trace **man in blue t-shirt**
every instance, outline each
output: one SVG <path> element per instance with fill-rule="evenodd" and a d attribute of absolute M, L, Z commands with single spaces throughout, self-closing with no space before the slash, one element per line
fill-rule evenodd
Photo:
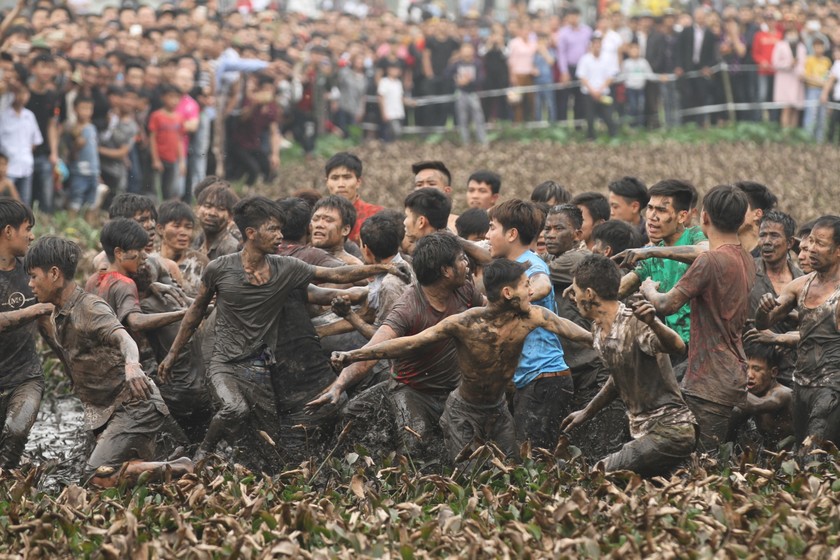
<path fill-rule="evenodd" d="M 564 353 L 557 336 L 542 328 L 537 328 L 527 336 L 513 380 L 516 389 L 514 399 L 514 416 L 517 440 L 521 443 L 530 438 L 532 446 L 553 449 L 558 441 L 560 422 L 570 410 L 574 389 L 570 371 L 564 359 Z M 557 313 L 553 286 L 550 280 L 548 265 L 529 248 L 541 230 L 544 218 L 540 209 L 532 202 L 514 199 L 495 206 L 489 212 L 491 222 L 487 237 L 493 258 L 503 258 L 529 264 L 527 274 L 532 292 L 531 303 Z"/>

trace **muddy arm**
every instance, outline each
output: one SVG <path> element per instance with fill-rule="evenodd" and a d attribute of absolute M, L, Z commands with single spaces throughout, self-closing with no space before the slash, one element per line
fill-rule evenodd
<path fill-rule="evenodd" d="M 53 304 L 47 303 L 40 303 L 18 310 L 0 313 L 0 332 L 11 329 L 30 322 L 44 316 L 51 314 L 54 308 Z"/>
<path fill-rule="evenodd" d="M 126 325 L 133 333 L 154 330 L 171 324 L 180 320 L 185 316 L 187 309 L 182 309 L 177 311 L 156 313 L 141 313 L 137 312 L 131 313 L 126 317 Z"/>

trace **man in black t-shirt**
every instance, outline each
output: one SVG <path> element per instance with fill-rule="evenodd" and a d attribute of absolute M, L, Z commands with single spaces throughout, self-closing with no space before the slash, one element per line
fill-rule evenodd
<path fill-rule="evenodd" d="M 221 406 L 211 422 L 206 435 L 196 455 L 197 461 L 212 452 L 228 431 L 240 429 L 247 420 L 252 433 L 260 433 L 262 442 L 269 442 L 270 449 L 261 444 L 258 450 L 271 464 L 276 462 L 278 451 L 270 442 L 280 438 L 277 414 L 277 397 L 272 385 L 271 371 L 276 368 L 276 350 L 283 315 L 280 311 L 293 290 L 306 286 L 312 281 L 346 284 L 384 272 L 402 273 L 400 267 L 388 265 L 349 266 L 334 268 L 314 267 L 300 260 L 275 254 L 283 237 L 281 231 L 283 216 L 278 205 L 265 197 L 252 197 L 240 201 L 233 209 L 233 218 L 245 241 L 242 251 L 217 258 L 205 269 L 198 295 L 183 320 L 177 336 L 168 354 L 159 367 L 159 376 L 164 383 L 168 380 L 175 360 L 200 323 L 211 301 L 215 296 L 216 308 L 215 341 L 208 369 L 209 383 Z"/>
<path fill-rule="evenodd" d="M 58 160 L 59 128 L 59 104 L 60 98 L 53 82 L 56 71 L 54 59 L 50 54 L 41 54 L 34 59 L 31 68 L 31 78 L 29 82 L 30 98 L 27 107 L 35 116 L 44 142 L 33 149 L 34 161 L 34 169 L 32 183 L 32 200 L 26 202 L 31 204 L 38 203 L 40 210 L 49 213 L 53 211 L 54 188 L 53 169 Z"/>
<path fill-rule="evenodd" d="M 28 285 L 29 277 L 24 270 L 22 259 L 33 238 L 32 231 L 34 217 L 30 210 L 20 202 L 10 199 L 0 199 L 0 333 L 2 340 L 0 347 L 0 418 L 4 419 L 0 440 L 0 468 L 7 469 L 17 467 L 30 430 L 37 416 L 43 389 L 43 375 L 35 344 L 35 320 L 52 312 L 53 306 L 49 304 L 38 304 Z"/>

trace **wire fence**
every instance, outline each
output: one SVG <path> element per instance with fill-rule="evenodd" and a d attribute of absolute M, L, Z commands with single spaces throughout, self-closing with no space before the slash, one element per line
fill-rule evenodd
<path fill-rule="evenodd" d="M 674 112 L 678 118 L 726 113 L 734 120 L 736 114 L 748 111 L 778 110 L 790 107 L 790 103 L 767 101 L 736 101 L 729 81 L 731 77 L 740 74 L 757 73 L 760 68 L 756 65 L 739 65 L 735 70 L 725 63 L 720 63 L 705 70 L 686 72 L 680 75 L 674 73 L 662 74 L 651 73 L 644 76 L 647 82 L 659 84 L 678 82 L 696 78 L 705 78 L 710 80 L 719 74 L 723 81 L 723 95 L 726 102 L 703 105 L 689 108 L 680 107 Z M 581 81 L 525 86 L 515 86 L 474 92 L 480 98 L 496 98 L 553 91 L 572 90 L 581 87 Z M 541 129 L 559 126 L 576 127 L 586 123 L 583 119 L 566 119 L 561 116 L 557 121 L 539 120 L 502 124 L 490 122 L 485 125 L 488 130 L 492 130 L 513 125 L 525 129 Z M 429 107 L 454 103 L 459 94 L 457 93 L 424 96 L 411 98 L 411 107 L 416 108 Z M 453 125 L 424 126 L 413 125 L 402 127 L 401 132 L 407 135 L 417 134 L 444 133 L 454 129 Z M 796 108 L 821 107 L 840 111 L 840 102 L 834 101 L 822 103 L 818 100 L 803 100 Z M 366 122 L 361 125 L 364 130 L 378 130 L 379 124 Z M 619 73 L 612 83 L 616 85 L 624 83 L 626 76 Z M 369 103 L 378 103 L 378 96 L 367 96 L 365 100 Z"/>

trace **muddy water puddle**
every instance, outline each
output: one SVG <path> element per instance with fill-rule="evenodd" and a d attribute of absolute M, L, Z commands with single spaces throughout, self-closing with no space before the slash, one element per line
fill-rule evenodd
<path fill-rule="evenodd" d="M 75 397 L 66 396 L 43 400 L 36 422 L 30 433 L 22 461 L 45 465 L 49 465 L 48 474 L 41 484 L 47 488 L 55 488 L 72 483 L 78 482 L 86 456 L 88 433 L 84 428 L 83 410 L 80 403 Z"/>

